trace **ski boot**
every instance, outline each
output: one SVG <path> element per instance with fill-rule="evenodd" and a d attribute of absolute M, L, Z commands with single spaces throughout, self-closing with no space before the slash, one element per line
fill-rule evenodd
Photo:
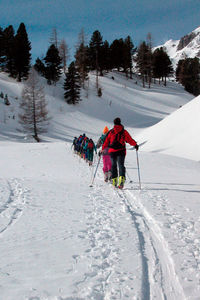
<path fill-rule="evenodd" d="M 118 178 L 117 177 L 112 179 L 112 183 L 113 187 L 117 187 L 118 182 Z"/>
<path fill-rule="evenodd" d="M 112 175 L 111 171 L 108 171 L 108 181 L 112 183 Z"/>
<path fill-rule="evenodd" d="M 104 181 L 107 182 L 108 182 L 108 172 L 105 172 L 104 175 Z"/>
<path fill-rule="evenodd" d="M 119 183 L 118 187 L 119 189 L 123 189 L 125 181 L 125 177 L 124 176 L 120 176 L 119 179 Z"/>

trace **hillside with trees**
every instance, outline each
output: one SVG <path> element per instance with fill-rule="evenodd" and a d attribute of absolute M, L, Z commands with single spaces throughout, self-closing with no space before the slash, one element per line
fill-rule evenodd
<path fill-rule="evenodd" d="M 69 99 L 70 95 L 76 93 L 78 96 L 80 88 L 87 90 L 88 86 L 88 75 L 91 71 L 96 73 L 96 93 L 100 98 L 103 92 L 98 79 L 114 69 L 125 74 L 126 78 L 133 79 L 133 74 L 137 75 L 137 80 L 141 80 L 143 87 L 151 88 L 152 83 L 164 84 L 166 87 L 168 78 L 175 78 L 190 93 L 196 96 L 200 94 L 199 63 L 199 58 L 186 58 L 179 60 L 176 69 L 173 69 L 172 62 L 167 52 L 165 47 L 153 48 L 152 41 L 152 37 L 150 33 L 147 35 L 146 40 L 141 42 L 138 46 L 135 46 L 130 36 L 123 38 L 116 39 L 110 43 L 106 40 L 104 40 L 102 34 L 97 30 L 94 31 L 88 43 L 86 41 L 84 30 L 82 29 L 79 35 L 74 56 L 70 63 L 71 68 L 67 63 L 69 59 L 69 48 L 65 40 L 59 40 L 56 28 L 54 28 L 50 38 L 50 44 L 44 57 L 38 57 L 34 64 L 35 70 L 46 79 L 49 85 L 55 85 L 60 79 L 63 73 L 66 77 L 63 89 L 63 98 L 65 98 L 68 104 L 77 104 L 78 98 Z M 29 40 L 24 23 L 21 23 L 16 33 L 16 35 L 12 24 L 4 29 L 0 28 L 0 70 L 7 73 L 11 77 L 21 81 L 27 79 L 31 66 L 31 43 Z M 72 75 L 72 65 L 76 73 L 76 76 Z"/>

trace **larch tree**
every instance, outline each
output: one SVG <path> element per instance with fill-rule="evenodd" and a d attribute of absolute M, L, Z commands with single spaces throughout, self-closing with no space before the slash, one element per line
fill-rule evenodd
<path fill-rule="evenodd" d="M 54 44 L 56 47 L 57 49 L 59 44 L 57 30 L 55 26 L 53 29 L 52 27 L 52 30 L 49 41 L 50 45 Z"/>
<path fill-rule="evenodd" d="M 35 69 L 31 68 L 28 79 L 25 83 L 22 91 L 22 95 L 20 105 L 19 122 L 23 128 L 25 132 L 31 133 L 35 140 L 39 142 L 40 140 L 38 135 L 47 131 L 47 127 L 49 122 L 47 107 L 47 103 L 45 98 L 44 87 L 40 83 L 38 75 Z"/>
<path fill-rule="evenodd" d="M 86 45 L 86 41 L 85 37 L 84 30 L 82 29 L 79 35 L 78 42 L 76 48 L 75 59 L 76 59 L 75 63 L 80 76 L 80 80 L 82 88 L 85 89 L 85 83 L 88 79 L 89 66 L 88 52 L 88 48 Z"/>
<path fill-rule="evenodd" d="M 67 62 L 70 57 L 69 52 L 69 48 L 65 40 L 64 39 L 62 40 L 61 41 L 59 45 L 59 56 L 60 56 L 63 69 L 64 73 L 66 73 L 67 67 Z"/>

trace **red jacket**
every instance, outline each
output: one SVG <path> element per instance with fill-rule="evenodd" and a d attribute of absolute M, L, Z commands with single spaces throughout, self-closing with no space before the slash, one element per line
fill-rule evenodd
<path fill-rule="evenodd" d="M 119 151 L 127 149 L 126 148 L 125 144 L 126 142 L 133 146 L 134 146 L 137 144 L 136 142 L 124 128 L 122 125 L 115 125 L 113 129 L 111 130 L 110 131 L 102 147 L 102 151 L 103 150 L 108 147 L 109 147 L 109 153 Z M 115 144 L 117 139 L 119 143 L 118 142 L 117 150 L 116 147 L 114 146 L 114 142 Z M 112 146 L 113 144 L 113 148 Z"/>

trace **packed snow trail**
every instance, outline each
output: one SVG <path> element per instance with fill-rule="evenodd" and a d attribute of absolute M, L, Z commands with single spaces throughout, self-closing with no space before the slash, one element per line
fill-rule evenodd
<path fill-rule="evenodd" d="M 98 170 L 93 189 L 89 185 L 97 162 L 90 168 L 85 162 L 72 152 L 70 144 L 58 143 L 39 144 L 16 144 L 13 152 L 13 144 L 0 147 L 0 155 L 6 154 L 7 160 L 1 160 L 0 195 L 0 272 L 1 276 L 0 293 L 3 300 L 24 299 L 50 300 L 77 299 L 91 300 L 130 299 L 159 299 L 170 300 L 197 299 L 200 284 L 198 274 L 200 263 L 200 254 L 198 249 L 200 220 L 196 207 L 200 190 L 194 179 L 198 182 L 198 168 L 190 162 L 184 162 L 193 179 L 192 185 L 178 159 L 171 162 L 171 168 L 181 170 L 187 183 L 187 187 L 182 180 L 178 190 L 176 186 L 160 184 L 151 170 L 152 182 L 149 186 L 145 177 L 149 178 L 149 167 L 159 163 L 159 175 L 165 180 L 163 173 L 169 165 L 169 159 L 161 155 L 154 160 L 153 155 L 142 154 L 141 162 L 143 185 L 142 191 L 138 191 L 138 184 L 134 182 L 132 186 L 127 183 L 123 191 L 115 191 L 110 185 L 103 182 L 102 164 Z M 190 196 L 190 202 L 186 202 L 179 211 L 183 216 L 176 214 L 177 209 L 174 205 L 181 202 L 170 203 L 170 197 L 176 193 L 180 194 L 182 199 L 185 194 Z M 131 178 L 137 179 L 137 169 L 132 152 L 127 154 L 126 166 Z M 186 213 L 191 219 L 185 220 Z M 148 161 L 148 169 L 143 167 Z M 176 254 L 178 242 L 180 250 Z M 193 207 L 188 207 L 192 200 Z M 193 206 L 197 212 L 195 216 Z M 184 266 L 180 265 L 184 259 Z M 160 189 L 155 185 L 159 184 Z"/>
<path fill-rule="evenodd" d="M 142 299 L 186 299 L 181 285 L 175 271 L 174 263 L 171 257 L 167 242 L 165 240 L 160 229 L 159 225 L 148 212 L 141 203 L 140 200 L 141 196 L 137 197 L 130 191 L 120 191 L 119 194 L 123 199 L 126 205 L 128 210 L 132 216 L 137 230 L 140 242 L 140 246 L 142 255 L 143 267 L 143 274 Z M 150 289 L 151 291 L 151 297 L 150 294 Z"/>
<path fill-rule="evenodd" d="M 22 185 L 18 179 L 12 179 L 6 182 L 0 182 L 0 185 L 4 188 L 0 191 L 8 196 L 4 198 L 5 202 L 1 201 L 0 212 L 0 235 L 5 231 L 12 225 L 14 224 L 23 212 L 25 205 L 27 189 L 23 189 Z"/>
<path fill-rule="evenodd" d="M 131 216 L 124 214 L 124 205 L 107 185 L 104 192 L 101 187 L 95 187 L 92 191 L 88 186 L 88 179 L 91 175 L 91 169 L 84 162 L 77 157 L 73 157 L 70 147 L 66 148 L 65 144 L 36 144 L 22 145 L 18 144 L 15 148 L 14 156 L 10 147 L 4 148 L 9 158 L 10 163 L 7 168 L 2 165 L 3 175 L 5 179 L 1 179 L 1 239 L 0 250 L 2 255 L 0 261 L 2 278 L 0 288 L 2 299 L 60 299 L 68 297 L 72 299 L 119 299 L 130 298 L 137 299 L 140 295 L 140 253 L 137 246 L 137 235 L 133 228 Z"/>

